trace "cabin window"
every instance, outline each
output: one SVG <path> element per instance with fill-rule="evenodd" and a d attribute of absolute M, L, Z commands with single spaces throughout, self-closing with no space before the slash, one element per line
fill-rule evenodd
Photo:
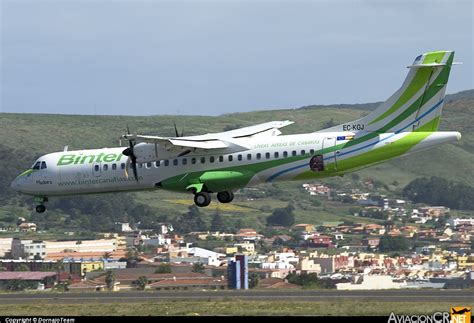
<path fill-rule="evenodd" d="M 214 163 L 215 161 L 215 157 L 213 156 L 212 155 L 209 159 L 211 163 Z"/>
<path fill-rule="evenodd" d="M 265 152 L 265 157 L 266 159 L 270 159 L 270 154 L 268 151 L 266 154 Z"/>
<path fill-rule="evenodd" d="M 242 156 L 240 153 L 237 157 L 238 161 L 242 161 Z"/>
<path fill-rule="evenodd" d="M 94 168 L 95 171 L 99 171 L 100 170 L 99 165 L 95 165 Z"/>
<path fill-rule="evenodd" d="M 314 149 L 311 149 L 310 152 L 311 155 L 314 155 L 314 151 L 315 153 Z"/>
<path fill-rule="evenodd" d="M 106 171 L 108 170 L 108 165 L 106 164 L 103 165 L 103 170 Z"/>
<path fill-rule="evenodd" d="M 121 169 L 125 169 L 126 166 L 125 163 L 121 163 Z"/>
<path fill-rule="evenodd" d="M 40 168 L 41 162 L 37 161 L 39 162 L 36 162 L 34 166 L 33 165 L 32 169 L 39 170 Z"/>
<path fill-rule="evenodd" d="M 218 156 L 219 162 L 223 162 L 224 161 L 224 157 L 223 156 L 219 156 L 219 158 Z"/>
<path fill-rule="evenodd" d="M 252 155 L 251 154 L 247 154 L 247 160 L 251 160 L 252 159 Z"/>
<path fill-rule="evenodd" d="M 200 160 L 200 161 L 203 165 L 206 161 L 206 158 L 205 157 L 201 157 Z"/>
<path fill-rule="evenodd" d="M 117 165 L 115 164 L 116 163 L 112 164 L 112 170 L 116 170 L 117 169 Z"/>
<path fill-rule="evenodd" d="M 288 157 L 288 152 L 286 151 L 283 152 L 283 156 L 284 158 Z"/>
<path fill-rule="evenodd" d="M 187 163 L 187 158 L 183 158 L 182 161 L 182 165 L 186 165 Z"/>
<path fill-rule="evenodd" d="M 306 151 L 305 150 L 301 150 L 301 154 L 303 157 L 306 153 Z"/>
<path fill-rule="evenodd" d="M 191 158 L 191 164 L 196 164 L 196 158 L 192 157 L 194 158 Z"/>
<path fill-rule="evenodd" d="M 292 151 L 292 155 L 293 157 L 297 156 L 297 151 Z"/>
<path fill-rule="evenodd" d="M 178 165 L 178 159 L 174 159 L 173 161 L 173 165 L 176 166 Z"/>
<path fill-rule="evenodd" d="M 156 161 L 155 163 L 155 167 L 160 167 L 160 161 Z"/>
<path fill-rule="evenodd" d="M 41 163 L 41 169 L 46 169 L 47 167 L 46 163 L 47 162 L 43 161 Z"/>
<path fill-rule="evenodd" d="M 275 152 L 274 154 L 274 158 L 279 158 L 279 152 Z"/>
<path fill-rule="evenodd" d="M 256 159 L 260 160 L 261 158 L 261 154 L 259 153 L 256 154 Z"/>
<path fill-rule="evenodd" d="M 164 164 L 165 166 L 169 166 L 169 160 L 165 160 Z"/>
<path fill-rule="evenodd" d="M 233 161 L 233 155 L 229 155 L 228 157 L 228 161 L 230 162 Z"/>
<path fill-rule="evenodd" d="M 147 168 L 151 168 L 152 167 L 152 163 L 150 162 L 149 161 L 146 165 Z"/>

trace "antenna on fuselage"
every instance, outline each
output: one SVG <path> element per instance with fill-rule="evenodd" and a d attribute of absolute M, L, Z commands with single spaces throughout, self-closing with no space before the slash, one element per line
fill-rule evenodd
<path fill-rule="evenodd" d="M 67 152 L 68 150 L 68 145 L 64 146 L 63 152 Z"/>

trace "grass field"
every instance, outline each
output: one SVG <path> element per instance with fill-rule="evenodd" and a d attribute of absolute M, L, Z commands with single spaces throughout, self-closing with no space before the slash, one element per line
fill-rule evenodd
<path fill-rule="evenodd" d="M 0 305 L 0 316 L 7 316 L 11 315 L 20 316 L 24 315 L 53 316 L 122 316 L 126 315 L 139 316 L 163 316 L 167 315 L 194 316 L 230 315 L 235 316 L 275 316 L 298 315 L 321 316 L 389 316 L 390 312 L 397 314 L 427 314 L 448 311 L 453 304 L 448 301 L 444 302 L 417 302 L 415 307 L 412 302 L 401 302 L 351 301 L 341 300 L 335 301 L 322 301 L 318 302 L 304 301 L 275 301 L 271 302 L 263 301 L 224 300 L 220 301 L 182 301 L 184 300 L 135 303 L 111 303 L 99 304 L 95 303 L 69 304 L 40 303 L 24 305 Z"/>

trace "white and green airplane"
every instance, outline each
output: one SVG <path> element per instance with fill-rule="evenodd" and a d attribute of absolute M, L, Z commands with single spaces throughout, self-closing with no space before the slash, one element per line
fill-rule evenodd
<path fill-rule="evenodd" d="M 401 88 L 371 113 L 359 119 L 326 129 L 305 134 L 281 135 L 279 129 L 293 123 L 289 121 L 274 121 L 230 131 L 194 136 L 159 137 L 155 136 L 127 134 L 121 137 L 129 141 L 129 147 L 106 148 L 100 149 L 56 152 L 44 155 L 35 161 L 32 167 L 18 176 L 11 184 L 12 189 L 34 196 L 37 202 L 36 211 L 40 213 L 45 211 L 44 203 L 52 196 L 161 189 L 193 193 L 195 204 L 201 207 L 209 205 L 211 201 L 211 193 L 217 193 L 218 202 L 229 203 L 234 199 L 233 191 L 248 186 L 278 181 L 299 180 L 308 180 L 331 176 L 339 176 L 400 156 L 460 139 L 461 133 L 438 131 L 447 83 L 454 56 L 454 51 L 435 51 L 416 57 Z M 131 169 L 133 176 L 128 176 Z"/>

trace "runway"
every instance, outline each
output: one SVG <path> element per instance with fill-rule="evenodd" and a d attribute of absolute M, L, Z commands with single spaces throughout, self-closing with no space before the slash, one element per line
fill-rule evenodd
<path fill-rule="evenodd" d="M 293 291 L 273 291 L 261 290 L 239 291 L 232 290 L 218 291 L 147 291 L 143 292 L 135 291 L 107 292 L 77 292 L 57 293 L 53 292 L 35 293 L 16 293 L 0 294 L 0 304 L 24 304 L 47 303 L 69 304 L 76 303 L 113 303 L 122 302 L 126 303 L 137 302 L 154 302 L 180 300 L 208 301 L 229 300 L 289 301 L 312 301 L 316 302 L 325 301 L 363 300 L 370 301 L 399 302 L 449 302 L 470 304 L 474 303 L 474 289 L 468 290 L 402 290 L 370 291 L 303 290 Z"/>

